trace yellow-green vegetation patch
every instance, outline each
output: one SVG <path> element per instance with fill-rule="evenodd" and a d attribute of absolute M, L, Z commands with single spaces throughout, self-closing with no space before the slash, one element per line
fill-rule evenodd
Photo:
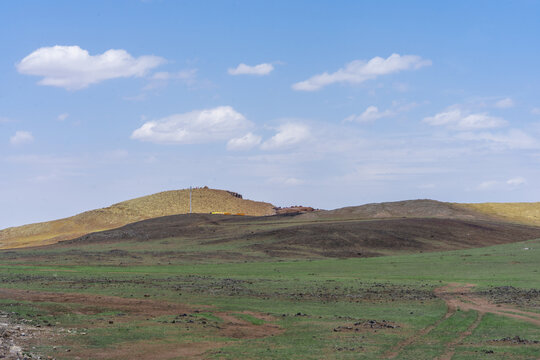
<path fill-rule="evenodd" d="M 456 205 L 475 210 L 482 213 L 498 217 L 525 224 L 540 225 L 540 202 L 531 202 L 529 203 L 482 203 L 460 204 L 456 204 Z"/>

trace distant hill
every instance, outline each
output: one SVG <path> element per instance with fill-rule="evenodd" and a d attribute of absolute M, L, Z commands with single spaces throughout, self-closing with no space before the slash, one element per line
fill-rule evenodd
<path fill-rule="evenodd" d="M 269 203 L 244 200 L 239 194 L 227 191 L 205 188 L 193 189 L 192 197 L 193 213 L 208 214 L 212 212 L 250 215 L 255 216 L 273 215 L 277 212 L 290 217 L 291 225 L 299 221 L 313 223 L 329 221 L 399 219 L 403 218 L 416 219 L 444 219 L 465 221 L 509 222 L 536 226 L 540 226 L 540 203 L 501 203 L 461 204 L 441 202 L 427 199 L 377 203 L 348 207 L 332 210 L 314 210 L 306 207 L 276 208 Z M 189 189 L 163 192 L 122 202 L 106 208 L 89 211 L 68 218 L 0 230 L 0 249 L 17 248 L 46 245 L 77 238 L 90 233 L 118 228 L 136 222 L 165 216 L 185 214 L 189 213 Z M 334 231 L 341 237 L 346 233 L 340 224 Z M 326 232 L 319 229 L 310 238 L 317 239 Z M 356 237 L 350 232 L 345 235 L 351 239 Z M 425 222 L 430 226 L 437 222 Z"/>
<path fill-rule="evenodd" d="M 218 261 L 236 262 L 253 261 L 271 261 L 277 259 L 307 259 L 368 257 L 464 249 L 509 243 L 540 238 L 540 227 L 529 226 L 502 221 L 438 218 L 428 218 L 326 219 L 306 219 L 296 213 L 265 217 L 235 216 L 202 214 L 169 216 L 145 220 L 107 231 L 88 234 L 79 238 L 52 245 L 45 261 L 52 264 L 59 263 L 104 265 L 117 264 L 146 265 L 158 263 L 165 264 L 184 264 L 192 262 L 210 263 Z M 0 259 L 22 258 L 23 250 L 16 252 L 12 251 L 0 252 Z M 28 251 L 26 256 L 30 262 L 35 251 Z"/>
<path fill-rule="evenodd" d="M 358 206 L 345 207 L 333 210 L 322 210 L 304 214 L 298 217 L 305 219 L 377 219 L 400 218 L 439 218 L 469 220 L 494 220 L 492 216 L 472 208 L 455 204 L 425 199 L 420 200 L 412 200 L 392 202 L 375 203 Z"/>
<path fill-rule="evenodd" d="M 104 208 L 85 212 L 71 217 L 58 220 L 27 225 L 0 230 L 0 249 L 47 245 L 61 241 L 75 238 L 93 232 L 111 229 L 142 220 L 172 215 L 189 213 L 189 189 L 162 192 L 126 201 Z M 192 197 L 192 209 L 194 213 L 226 212 L 235 214 L 240 213 L 255 216 L 271 215 L 275 213 L 274 206 L 269 203 L 245 200 L 239 194 L 222 190 L 205 188 L 193 188 Z"/>
<path fill-rule="evenodd" d="M 378 219 L 401 218 L 438 218 L 468 220 L 482 220 L 512 222 L 527 225 L 540 226 L 540 202 L 493 203 L 451 203 L 425 199 L 375 203 L 341 208 L 333 210 L 318 210 L 300 215 L 299 218 L 308 220 L 315 219 Z"/>

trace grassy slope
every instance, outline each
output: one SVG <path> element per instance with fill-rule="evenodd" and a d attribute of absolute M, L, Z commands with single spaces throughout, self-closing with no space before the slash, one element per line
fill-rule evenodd
<path fill-rule="evenodd" d="M 116 228 L 126 224 L 151 218 L 177 214 L 184 214 L 189 212 L 189 189 L 163 192 L 126 201 L 104 208 L 86 212 L 67 218 L 48 222 L 40 223 L 5 229 L 0 231 L 0 249 L 15 248 L 52 244 L 62 240 L 72 239 L 93 232 Z M 236 213 L 243 213 L 256 216 L 269 215 L 274 213 L 273 204 L 240 199 L 223 190 L 198 188 L 193 190 L 192 198 L 193 212 L 198 213 L 209 213 L 213 211 L 218 211 Z"/>
<path fill-rule="evenodd" d="M 188 190 L 178 190 L 159 193 L 119 203 L 106 208 L 89 211 L 65 219 L 0 230 L 0 249 L 17 248 L 52 244 L 62 240 L 71 239 L 93 232 L 116 228 L 127 224 L 146 219 L 189 212 Z M 373 204 L 305 214 L 301 216 L 306 220 L 348 218 L 354 219 L 416 217 L 424 218 L 428 217 L 487 220 L 497 218 L 508 221 L 532 225 L 540 225 L 540 203 L 506 203 L 460 204 L 443 203 L 431 200 L 414 200 L 407 201 Z M 257 216 L 273 214 L 274 210 L 272 204 L 239 199 L 225 191 L 208 189 L 195 189 L 193 195 L 193 213 L 208 213 L 214 211 L 241 213 Z"/>
<path fill-rule="evenodd" d="M 165 344 L 204 341 L 221 342 L 224 348 L 207 353 L 211 358 L 269 358 L 316 359 L 321 357 L 343 359 L 378 359 L 395 344 L 441 318 L 445 312 L 444 302 L 428 296 L 433 288 L 449 282 L 474 283 L 484 290 L 494 286 L 513 286 L 526 289 L 539 287 L 540 240 L 475 249 L 446 252 L 361 259 L 213 264 L 135 266 L 65 266 L 60 262 L 56 265 L 40 265 L 30 260 L 7 263 L 1 260 L 0 280 L 3 287 L 110 295 L 141 298 L 148 294 L 152 299 L 212 306 L 220 311 L 240 312 L 248 310 L 276 315 L 275 323 L 286 330 L 283 334 L 261 339 L 234 339 L 218 336 L 214 329 L 201 326 L 172 324 L 173 317 L 151 317 L 145 320 L 117 317 L 113 309 L 103 309 L 100 314 L 87 315 L 66 304 L 38 304 L 22 301 L 1 300 L 8 310 L 42 321 L 56 321 L 59 325 L 78 329 L 87 335 L 70 336 L 68 343 L 59 343 L 60 349 L 71 348 L 71 353 L 53 351 L 50 345 L 42 347 L 43 352 L 52 354 L 58 359 L 72 359 L 81 352 L 103 348 L 111 350 L 122 344 L 138 344 L 143 338 Z M 531 340 L 540 340 L 540 328 L 525 323 L 489 315 L 465 342 L 457 347 L 454 359 L 482 358 L 481 350 L 492 350 L 489 359 L 534 359 L 540 349 L 535 345 L 512 346 L 493 344 L 488 341 L 516 335 Z M 445 346 L 475 319 L 474 312 L 458 313 L 402 352 L 399 359 L 431 359 L 441 355 Z M 334 328 L 367 319 L 386 320 L 401 324 L 399 329 L 336 333 Z M 117 260 L 129 263 L 130 259 L 120 256 Z M 208 316 L 208 323 L 215 323 L 215 317 Z M 108 323 L 109 319 L 115 320 L 113 326 Z"/>
<path fill-rule="evenodd" d="M 487 203 L 465 204 L 455 204 L 455 205 L 483 213 L 489 215 L 494 216 L 514 222 L 533 225 L 540 225 L 540 202 L 533 202 L 529 203 Z"/>
<path fill-rule="evenodd" d="M 540 237 L 540 229 L 520 225 L 469 220 L 423 219 L 330 220 L 326 219 L 305 220 L 300 217 L 285 216 L 269 217 L 246 217 L 200 214 L 170 216 L 143 221 L 105 232 L 90 234 L 83 237 L 42 248 L 21 250 L 15 255 L 10 252 L 0 253 L 0 262 L 36 261 L 42 264 L 116 265 L 123 264 L 139 265 L 242 262 L 254 262 L 298 259 L 349 258 L 380 256 L 463 249 L 512 242 Z"/>

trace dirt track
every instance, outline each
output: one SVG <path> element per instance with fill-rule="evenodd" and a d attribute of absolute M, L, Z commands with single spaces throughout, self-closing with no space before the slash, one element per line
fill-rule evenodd
<path fill-rule="evenodd" d="M 455 352 L 455 347 L 460 344 L 467 337 L 471 335 L 474 330 L 480 323 L 485 313 L 489 313 L 524 321 L 540 326 L 540 313 L 530 312 L 521 310 L 509 305 L 493 304 L 484 298 L 472 294 L 471 290 L 476 285 L 472 284 L 462 284 L 452 283 L 442 287 L 435 289 L 436 296 L 444 300 L 447 305 L 447 311 L 443 317 L 433 324 L 419 331 L 419 332 L 399 343 L 388 352 L 385 358 L 390 359 L 396 358 L 406 347 L 418 341 L 440 325 L 444 321 L 454 315 L 458 309 L 466 311 L 472 310 L 477 312 L 475 321 L 464 331 L 458 334 L 455 339 L 446 344 L 445 352 L 436 360 L 450 360 Z"/>
<path fill-rule="evenodd" d="M 444 287 L 436 289 L 435 294 L 446 302 L 448 307 L 459 308 L 466 311 L 471 310 L 477 311 L 480 313 L 489 313 L 512 318 L 528 322 L 538 326 L 540 326 L 540 313 L 531 312 L 520 310 L 509 305 L 493 304 L 481 297 L 476 296 L 470 293 L 471 289 L 476 285 L 470 284 L 462 285 L 453 283 Z"/>

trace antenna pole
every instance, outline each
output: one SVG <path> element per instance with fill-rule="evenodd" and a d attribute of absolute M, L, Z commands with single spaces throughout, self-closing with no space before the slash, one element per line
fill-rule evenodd
<path fill-rule="evenodd" d="M 192 211 L 192 188 L 190 185 L 189 198 L 189 212 L 191 215 Z"/>

